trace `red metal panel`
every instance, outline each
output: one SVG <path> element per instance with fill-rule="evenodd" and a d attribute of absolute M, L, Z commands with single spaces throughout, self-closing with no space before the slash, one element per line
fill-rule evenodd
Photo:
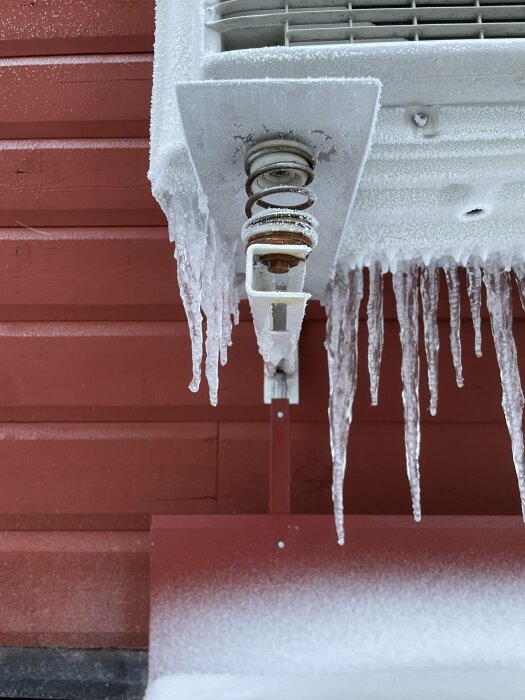
<path fill-rule="evenodd" d="M 106 527 L 122 529 L 149 529 L 151 513 L 199 513 L 215 511 L 216 477 L 217 425 L 213 423 L 75 424 L 47 424 L 8 424 L 0 427 L 0 527 L 11 527 L 59 529 L 88 527 L 100 529 L 102 522 Z"/>
<path fill-rule="evenodd" d="M 223 371 L 220 398 L 220 410 L 211 407 L 205 389 L 196 395 L 187 390 L 191 366 L 187 326 L 185 322 L 105 323 L 13 323 L 0 324 L 0 389 L 0 421 L 129 421 L 216 420 L 243 415 L 264 420 L 268 410 L 262 403 L 262 371 L 251 323 L 242 323 L 237 330 L 236 356 L 254 358 L 248 362 L 240 361 L 243 372 L 241 381 L 235 361 Z"/>
<path fill-rule="evenodd" d="M 16 0 L 0 0 L 0 55 L 7 56 L 52 55 L 151 51 L 153 46 L 154 14 L 154 0 L 51 0 L 30 0 L 23 2 Z"/>
<path fill-rule="evenodd" d="M 268 422 L 221 422 L 219 426 L 218 481 L 218 496 L 217 509 L 219 513 L 264 513 L 268 512 L 269 490 L 269 444 L 270 430 Z"/>
<path fill-rule="evenodd" d="M 333 598 L 368 589 L 372 595 L 380 582 L 389 582 L 395 594 L 383 600 L 385 616 L 393 612 L 387 608 L 409 587 L 418 590 L 427 604 L 438 579 L 453 587 L 464 580 L 496 580 L 507 574 L 518 587 L 525 568 L 525 528 L 520 518 L 429 518 L 417 525 L 410 518 L 378 517 L 350 517 L 346 519 L 348 544 L 341 548 L 336 542 L 333 520 L 331 516 L 236 516 L 161 516 L 153 519 L 151 576 L 150 679 L 169 673 L 250 673 L 251 659 L 260 657 L 260 650 L 254 647 L 262 638 L 274 660 L 292 658 L 296 650 L 281 640 L 308 645 L 308 638 L 317 643 L 320 635 L 327 634 L 322 622 L 324 614 L 334 621 Z M 449 608 L 442 624 L 455 625 L 457 611 Z M 404 615 L 411 606 L 405 602 Z"/>
<path fill-rule="evenodd" d="M 137 54 L 94 57 L 67 57 L 0 60 L 0 134 L 3 139 L 47 138 L 128 137 L 148 137 L 152 71 L 152 59 L 150 55 Z"/>
<path fill-rule="evenodd" d="M 147 643 L 148 607 L 149 598 L 148 573 L 149 543 L 147 535 L 138 533 L 42 532 L 0 532 L 0 596 L 2 603 L 2 614 L 0 618 L 0 646 L 144 647 Z"/>
<path fill-rule="evenodd" d="M 165 225 L 165 218 L 152 196 L 146 176 L 148 168 L 148 143 L 146 139 L 86 140 L 72 141 L 0 141 L 0 226 L 10 227 L 23 225 L 36 227 L 59 226 L 150 226 Z"/>
<path fill-rule="evenodd" d="M 271 432 L 269 473 L 270 481 L 270 487 L 269 512 L 273 514 L 286 514 L 290 512 L 290 484 L 291 480 L 290 445 L 290 406 L 287 399 L 274 399 L 271 404 L 270 409 L 271 414 L 270 421 Z"/>
<path fill-rule="evenodd" d="M 185 316 L 179 296 L 172 245 L 168 240 L 166 228 L 137 228 L 69 229 L 47 229 L 40 232 L 22 228 L 12 229 L 0 229 L 0 267 L 2 271 L 0 290 L 0 318 L 5 321 L 12 320 L 184 320 Z"/>
<path fill-rule="evenodd" d="M 509 440 L 505 424 L 501 423 L 484 423 L 482 429 L 475 423 L 426 423 L 422 430 L 421 453 L 422 502 L 424 518 L 433 515 L 518 515 L 520 511 L 519 496 Z M 406 476 L 403 428 L 401 423 L 355 423 L 351 429 L 345 490 L 346 512 L 356 514 L 411 514 L 409 489 Z M 292 427 L 292 464 L 293 468 L 292 513 L 331 513 L 331 459 L 327 423 L 294 423 Z"/>

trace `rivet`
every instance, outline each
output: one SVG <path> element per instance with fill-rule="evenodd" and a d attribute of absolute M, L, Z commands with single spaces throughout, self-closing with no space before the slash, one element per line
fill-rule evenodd
<path fill-rule="evenodd" d="M 284 541 L 280 541 L 277 543 L 277 547 L 280 549 L 284 549 L 285 547 L 286 546 Z"/>
<path fill-rule="evenodd" d="M 424 112 L 417 112 L 415 113 L 414 113 L 412 118 L 414 123 L 418 128 L 422 128 L 424 127 L 428 124 L 429 118 L 428 114 Z"/>
<path fill-rule="evenodd" d="M 284 413 L 280 411 L 278 411 L 277 414 L 277 418 L 282 419 L 280 418 L 284 418 Z"/>

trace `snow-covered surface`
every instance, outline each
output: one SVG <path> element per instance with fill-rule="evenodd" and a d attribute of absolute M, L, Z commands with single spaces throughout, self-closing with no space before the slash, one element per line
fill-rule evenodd
<path fill-rule="evenodd" d="M 346 675 L 313 676 L 309 675 L 287 677 L 218 675 L 189 675 L 181 674 L 162 677 L 152 685 L 146 700 L 423 700 L 493 700 L 498 697 L 507 700 L 522 700 L 525 681 L 525 671 L 516 668 L 483 666 L 476 668 L 470 667 L 455 669 L 418 668 L 394 671 L 390 670 L 359 671 Z"/>
<path fill-rule="evenodd" d="M 339 576 L 334 566 L 329 577 L 312 569 L 303 577 L 286 576 L 272 580 L 258 580 L 255 573 L 247 571 L 250 583 L 243 582 L 243 568 L 236 567 L 236 583 L 225 578 L 223 585 L 208 589 L 205 581 L 174 604 L 169 598 L 155 601 L 150 652 L 151 678 L 146 700 L 232 700 L 298 698 L 413 699 L 470 700 L 522 700 L 525 680 L 525 603 L 523 569 L 505 561 L 495 567 L 469 564 L 464 569 L 432 566 L 399 561 L 397 567 L 379 567 L 369 576 L 361 576 L 358 563 L 355 571 Z"/>

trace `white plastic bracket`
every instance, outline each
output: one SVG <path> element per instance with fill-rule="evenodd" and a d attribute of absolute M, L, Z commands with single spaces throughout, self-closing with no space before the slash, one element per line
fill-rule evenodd
<path fill-rule="evenodd" d="M 288 398 L 290 403 L 299 403 L 298 364 L 298 343 L 307 302 L 311 295 L 303 291 L 306 268 L 306 259 L 311 251 L 310 247 L 303 245 L 284 245 L 254 244 L 249 246 L 246 255 L 246 290 L 253 318 L 259 349 L 265 363 L 264 402 L 270 404 L 273 398 Z M 274 253 L 280 253 L 293 256 L 298 259 L 298 264 L 285 274 L 272 274 L 261 261 L 261 257 Z"/>

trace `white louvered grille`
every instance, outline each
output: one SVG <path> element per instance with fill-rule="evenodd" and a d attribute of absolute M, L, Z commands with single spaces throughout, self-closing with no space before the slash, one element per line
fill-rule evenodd
<path fill-rule="evenodd" d="M 221 33 L 223 50 L 229 50 L 284 45 L 319 45 L 360 42 L 365 43 L 450 39 L 480 39 L 525 37 L 525 3 L 513 3 L 503 0 L 359 0 L 344 4 L 339 0 L 221 0 L 210 7 L 207 25 Z"/>

